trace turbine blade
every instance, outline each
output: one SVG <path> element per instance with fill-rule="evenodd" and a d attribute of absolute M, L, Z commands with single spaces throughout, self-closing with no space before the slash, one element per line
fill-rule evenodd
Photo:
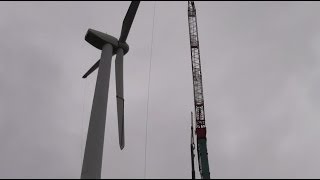
<path fill-rule="evenodd" d="M 82 78 L 85 78 L 89 75 L 96 69 L 99 67 L 100 60 L 98 60 L 84 75 Z"/>
<path fill-rule="evenodd" d="M 132 24 L 136 13 L 140 3 L 140 1 L 132 1 L 127 12 L 125 17 L 123 21 L 121 32 L 120 39 L 119 37 L 119 42 L 120 42 L 124 43 L 126 40 L 130 30 Z"/>
<path fill-rule="evenodd" d="M 117 54 L 115 62 L 115 69 L 116 81 L 116 85 L 117 105 L 118 121 L 119 141 L 120 148 L 121 150 L 123 149 L 125 144 L 124 129 L 124 102 L 123 93 L 124 95 L 123 88 L 123 57 L 124 53 L 122 48 L 120 48 L 117 50 Z"/>

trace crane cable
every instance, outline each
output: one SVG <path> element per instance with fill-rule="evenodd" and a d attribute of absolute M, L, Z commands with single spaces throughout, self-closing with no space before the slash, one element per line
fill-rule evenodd
<path fill-rule="evenodd" d="M 148 127 L 149 109 L 150 86 L 151 72 L 151 64 L 153 49 L 153 45 L 154 29 L 155 15 L 156 1 L 154 1 L 154 9 L 153 16 L 152 33 L 151 42 L 150 53 L 149 74 L 148 87 L 147 104 L 147 113 L 146 124 L 145 133 L 146 131 L 145 138 L 145 150 L 144 167 L 144 179 L 146 179 L 146 174 L 147 152 L 147 148 L 148 132 L 147 134 Z"/>

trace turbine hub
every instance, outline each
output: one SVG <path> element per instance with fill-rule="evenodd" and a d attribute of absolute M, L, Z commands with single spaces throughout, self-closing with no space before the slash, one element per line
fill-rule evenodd
<path fill-rule="evenodd" d="M 118 48 L 122 48 L 124 50 L 124 54 L 126 54 L 129 50 L 129 46 L 126 42 L 122 43 L 123 42 L 118 42 Z"/>

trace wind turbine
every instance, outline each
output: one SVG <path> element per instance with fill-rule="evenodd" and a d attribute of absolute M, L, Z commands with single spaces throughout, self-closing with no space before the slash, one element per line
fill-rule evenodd
<path fill-rule="evenodd" d="M 109 85 L 112 55 L 116 54 L 115 66 L 116 80 L 117 107 L 118 119 L 119 143 L 121 151 L 125 146 L 124 135 L 124 109 L 123 86 L 123 56 L 129 51 L 129 47 L 126 41 L 132 24 L 139 5 L 140 1 L 132 1 L 127 12 L 122 25 L 121 34 L 119 40 L 112 36 L 92 29 L 88 29 L 85 39 L 88 43 L 101 50 L 102 50 L 101 57 L 88 71 L 83 77 L 84 79 L 99 67 L 98 72 L 90 119 L 83 162 L 81 175 L 81 179 L 101 179 L 101 173 L 103 149 L 106 117 Z"/>

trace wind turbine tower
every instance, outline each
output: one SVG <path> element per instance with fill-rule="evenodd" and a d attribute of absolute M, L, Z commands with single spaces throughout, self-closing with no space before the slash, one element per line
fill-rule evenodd
<path fill-rule="evenodd" d="M 120 149 L 122 150 L 125 144 L 124 133 L 124 108 L 123 85 L 123 57 L 129 50 L 129 46 L 126 42 L 130 29 L 139 5 L 140 1 L 132 1 L 123 21 L 121 33 L 119 40 L 112 36 L 89 28 L 84 39 L 93 46 L 101 50 L 102 50 L 101 57 L 88 71 L 82 78 L 85 78 L 99 67 L 98 72 L 92 106 L 90 119 L 86 143 L 81 174 L 81 179 L 101 179 L 101 174 L 102 162 L 105 127 L 107 107 L 110 75 L 111 64 L 112 56 L 116 54 L 115 64 L 116 82 L 117 106 L 118 119 L 119 141 Z"/>

